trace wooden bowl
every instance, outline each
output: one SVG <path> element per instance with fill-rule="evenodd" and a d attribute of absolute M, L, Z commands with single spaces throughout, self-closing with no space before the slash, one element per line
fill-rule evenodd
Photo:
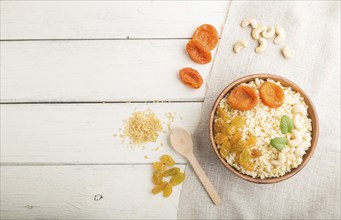
<path fill-rule="evenodd" d="M 314 152 L 316 148 L 318 140 L 319 132 L 319 124 L 317 114 L 314 106 L 312 102 L 308 96 L 299 86 L 287 79 L 283 77 L 275 75 L 269 74 L 256 74 L 245 76 L 233 82 L 226 87 L 217 98 L 211 111 L 209 123 L 210 140 L 212 144 L 213 149 L 218 158 L 227 169 L 237 176 L 247 181 L 260 184 L 268 184 L 280 182 L 285 180 L 293 176 L 299 172 L 308 163 Z M 247 83 L 257 78 L 262 79 L 271 79 L 275 81 L 279 81 L 283 86 L 288 87 L 290 86 L 293 90 L 300 93 L 308 107 L 308 115 L 312 122 L 312 137 L 311 146 L 303 157 L 303 161 L 297 168 L 293 169 L 289 172 L 282 176 L 278 177 L 262 179 L 258 178 L 254 178 L 245 174 L 241 173 L 229 164 L 228 164 L 226 160 L 219 155 L 218 149 L 214 141 L 213 134 L 213 125 L 216 109 L 222 98 L 234 88 L 242 83 Z"/>

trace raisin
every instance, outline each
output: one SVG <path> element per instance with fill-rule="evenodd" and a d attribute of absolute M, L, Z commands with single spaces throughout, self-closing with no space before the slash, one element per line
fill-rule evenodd
<path fill-rule="evenodd" d="M 214 136 L 214 140 L 216 144 L 222 144 L 229 139 L 228 138 L 226 135 L 225 135 L 221 133 L 219 133 Z"/>
<path fill-rule="evenodd" d="M 230 140 L 230 144 L 233 145 L 234 145 L 239 141 L 241 140 L 242 136 L 242 132 L 238 131 L 240 132 L 236 132 L 232 137 Z"/>
<path fill-rule="evenodd" d="M 251 151 L 249 149 L 245 148 L 240 155 L 239 162 L 241 166 L 245 168 L 245 169 L 249 171 L 253 171 L 254 169 L 253 163 L 251 161 L 252 156 L 251 155 Z"/>
<path fill-rule="evenodd" d="M 233 134 L 245 125 L 245 121 L 246 121 L 244 117 L 240 115 L 237 115 L 232 121 L 230 125 L 228 126 L 227 131 L 229 135 L 232 135 Z"/>
<path fill-rule="evenodd" d="M 176 163 L 175 162 L 172 158 L 171 156 L 167 155 L 162 155 L 160 159 L 162 163 L 163 163 L 168 166 L 172 166 Z"/>
<path fill-rule="evenodd" d="M 153 169 L 156 171 L 162 171 L 162 172 L 166 170 L 168 168 L 161 162 L 154 162 L 153 165 Z"/>
<path fill-rule="evenodd" d="M 163 176 L 161 171 L 155 171 L 153 174 L 152 180 L 155 185 L 157 185 L 161 184 L 163 180 Z"/>
<path fill-rule="evenodd" d="M 222 107 L 218 106 L 217 109 L 217 115 L 221 118 L 226 122 L 229 120 L 229 116 L 228 115 Z"/>
<path fill-rule="evenodd" d="M 169 182 L 172 186 L 175 186 L 180 184 L 185 178 L 185 174 L 181 172 L 178 173 L 173 176 L 172 177 Z"/>
<path fill-rule="evenodd" d="M 230 143 L 229 141 L 225 141 L 221 146 L 219 150 L 219 152 L 221 156 L 221 157 L 225 159 L 228 155 L 230 151 L 231 147 Z"/>
<path fill-rule="evenodd" d="M 190 87 L 195 89 L 199 89 L 202 85 L 203 84 L 203 80 L 201 76 L 197 70 L 190 68 L 184 68 L 179 71 L 179 77 L 182 82 L 186 85 Z"/>
<path fill-rule="evenodd" d="M 212 59 L 211 53 L 209 49 L 203 44 L 200 41 L 193 39 L 189 41 L 186 46 L 186 50 L 190 57 L 193 61 L 200 64 L 204 64 L 209 63 Z"/>
<path fill-rule="evenodd" d="M 205 24 L 198 27 L 193 35 L 193 39 L 199 40 L 201 42 L 211 50 L 213 50 L 216 46 L 218 42 L 219 39 L 217 31 L 214 26 L 207 24 Z"/>
<path fill-rule="evenodd" d="M 214 121 L 214 133 L 216 134 L 220 132 L 224 129 L 225 125 L 224 120 L 221 118 L 220 118 Z"/>
<path fill-rule="evenodd" d="M 167 170 L 163 172 L 163 176 L 166 177 L 173 176 L 178 173 L 180 172 L 180 168 L 176 167 L 174 167 L 172 168 Z"/>
<path fill-rule="evenodd" d="M 262 154 L 258 149 L 252 149 L 251 151 L 251 155 L 253 158 L 257 158 L 263 155 Z"/>
<path fill-rule="evenodd" d="M 157 194 L 161 192 L 162 192 L 167 184 L 167 182 L 162 182 L 161 184 L 154 186 L 153 190 L 152 188 L 152 192 L 153 194 Z"/>
<path fill-rule="evenodd" d="M 172 191 L 172 185 L 169 183 L 168 182 L 163 190 L 163 197 L 169 197 L 171 195 Z"/>
<path fill-rule="evenodd" d="M 246 141 L 244 145 L 244 148 L 248 148 L 256 145 L 256 137 L 254 135 L 250 135 Z"/>

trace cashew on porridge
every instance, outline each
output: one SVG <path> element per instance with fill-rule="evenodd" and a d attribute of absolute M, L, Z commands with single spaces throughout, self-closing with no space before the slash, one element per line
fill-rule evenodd
<path fill-rule="evenodd" d="M 256 79 L 248 83 L 243 83 L 236 87 L 221 100 L 216 111 L 213 128 L 214 132 L 214 140 L 221 156 L 232 166 L 240 172 L 256 178 L 269 178 L 282 176 L 286 173 L 299 166 L 302 162 L 302 158 L 311 145 L 312 135 L 312 122 L 307 113 L 308 107 L 300 93 L 294 91 L 289 87 L 284 87 L 280 83 L 269 79 L 265 80 L 260 79 Z"/>

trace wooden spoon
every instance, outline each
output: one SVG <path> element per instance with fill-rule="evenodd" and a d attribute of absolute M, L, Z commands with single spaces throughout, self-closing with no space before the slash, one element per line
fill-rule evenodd
<path fill-rule="evenodd" d="M 193 168 L 210 197 L 215 205 L 219 205 L 221 204 L 221 200 L 219 196 L 211 183 L 201 167 L 195 157 L 193 153 L 193 144 L 191 136 L 187 131 L 181 128 L 174 128 L 170 133 L 170 140 L 171 144 L 176 151 L 180 154 L 184 156 L 191 164 Z"/>

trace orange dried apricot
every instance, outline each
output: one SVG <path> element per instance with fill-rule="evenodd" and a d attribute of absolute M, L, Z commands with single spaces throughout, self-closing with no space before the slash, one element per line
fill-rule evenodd
<path fill-rule="evenodd" d="M 162 155 L 160 159 L 161 162 L 168 166 L 174 166 L 175 162 L 171 156 L 167 155 Z"/>
<path fill-rule="evenodd" d="M 270 82 L 266 82 L 262 84 L 259 90 L 260 92 L 260 96 L 263 103 L 267 106 L 271 108 L 277 108 L 281 106 L 284 102 L 285 96 L 282 88 L 278 85 L 274 83 Z"/>
<path fill-rule="evenodd" d="M 157 185 L 152 189 L 152 193 L 154 194 L 158 194 L 158 193 L 162 192 L 167 184 L 167 182 L 162 182 L 161 184 Z"/>
<path fill-rule="evenodd" d="M 201 42 L 207 47 L 211 50 L 213 50 L 216 46 L 218 42 L 219 38 L 217 31 L 214 26 L 207 24 L 203 24 L 197 28 L 192 38 L 197 40 Z"/>
<path fill-rule="evenodd" d="M 219 133 L 214 136 L 214 140 L 216 144 L 222 144 L 229 139 L 228 138 L 226 135 L 225 135 L 221 133 Z"/>
<path fill-rule="evenodd" d="M 212 57 L 209 49 L 203 44 L 200 41 L 193 39 L 189 41 L 186 46 L 186 50 L 192 60 L 197 63 L 201 64 L 205 64 L 209 63 L 212 59 Z"/>
<path fill-rule="evenodd" d="M 172 185 L 169 183 L 168 183 L 163 190 L 163 197 L 169 197 L 171 195 L 172 191 Z"/>
<path fill-rule="evenodd" d="M 247 86 L 239 86 L 232 91 L 227 100 L 228 104 L 233 108 L 237 110 L 246 111 L 251 109 L 255 107 L 259 102 L 259 98 L 255 89 L 251 87 Z"/>
<path fill-rule="evenodd" d="M 195 89 L 199 89 L 203 83 L 203 80 L 201 76 L 197 70 L 187 67 L 188 68 L 184 68 L 179 71 L 179 77 L 182 82 L 186 85 L 190 87 Z"/>

